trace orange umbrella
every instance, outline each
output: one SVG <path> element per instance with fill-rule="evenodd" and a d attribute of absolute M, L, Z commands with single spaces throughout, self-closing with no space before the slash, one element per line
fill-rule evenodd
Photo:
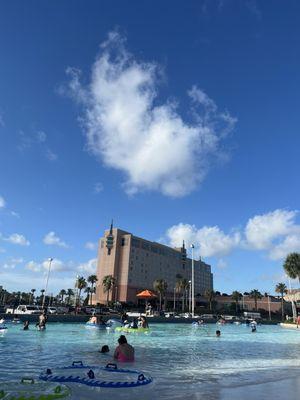
<path fill-rule="evenodd" d="M 147 299 L 158 297 L 151 291 L 149 290 L 145 290 L 141 292 L 136 295 L 138 298 Z"/>

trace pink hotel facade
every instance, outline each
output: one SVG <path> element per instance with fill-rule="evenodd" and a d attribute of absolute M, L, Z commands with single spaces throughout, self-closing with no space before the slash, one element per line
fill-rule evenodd
<path fill-rule="evenodd" d="M 177 278 L 175 276 L 179 274 L 184 278 L 191 280 L 191 259 L 187 257 L 186 250 L 184 246 L 180 248 L 172 248 L 159 243 L 153 242 L 137 237 L 130 233 L 117 228 L 110 228 L 99 241 L 98 255 L 97 274 L 98 280 L 96 288 L 96 294 L 94 298 L 94 303 L 98 303 L 105 304 L 107 296 L 103 289 L 102 282 L 104 277 L 111 274 L 116 280 L 116 284 L 109 296 L 109 301 L 130 302 L 137 303 L 137 299 L 136 294 L 145 289 L 153 290 L 153 282 L 157 279 L 163 279 L 168 283 L 167 298 L 172 299 Z M 194 260 L 195 280 L 195 295 L 202 294 L 208 289 L 213 289 L 213 276 L 210 265 L 198 260 Z"/>

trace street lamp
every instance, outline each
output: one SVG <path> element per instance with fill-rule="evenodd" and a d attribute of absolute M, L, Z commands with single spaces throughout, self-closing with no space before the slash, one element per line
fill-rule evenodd
<path fill-rule="evenodd" d="M 192 297 L 191 294 L 192 294 L 191 287 L 191 283 L 192 283 L 190 279 L 188 283 L 189 283 L 189 313 L 191 313 L 191 303 L 192 305 L 191 298 Z"/>
<path fill-rule="evenodd" d="M 191 244 L 191 248 L 192 254 L 191 253 L 192 261 L 192 277 L 191 281 L 192 285 L 192 294 L 191 292 L 192 300 L 192 305 L 191 303 L 192 311 L 192 319 L 194 316 L 195 301 L 194 290 L 194 258 L 194 244 Z"/>
<path fill-rule="evenodd" d="M 176 287 L 174 287 L 174 291 L 173 304 L 173 310 L 175 313 L 176 305 Z"/>
<path fill-rule="evenodd" d="M 49 262 L 48 266 L 48 270 L 46 282 L 45 290 L 44 292 L 42 304 L 42 308 L 44 308 L 45 298 L 47 293 L 48 287 L 49 277 L 51 268 L 51 264 L 53 260 L 53 258 L 49 258 L 48 261 Z"/>

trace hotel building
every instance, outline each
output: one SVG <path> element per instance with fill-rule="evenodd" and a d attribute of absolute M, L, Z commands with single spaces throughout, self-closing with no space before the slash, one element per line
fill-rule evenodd
<path fill-rule="evenodd" d="M 181 248 L 172 248 L 159 243 L 153 242 L 137 237 L 130 233 L 111 226 L 110 230 L 105 231 L 104 235 L 99 241 L 97 272 L 98 281 L 96 288 L 96 294 L 94 298 L 94 303 L 99 303 L 104 304 L 108 295 L 104 291 L 102 283 L 105 276 L 112 275 L 115 279 L 116 283 L 113 289 L 109 294 L 109 301 L 130 302 L 137 303 L 137 299 L 136 294 L 145 289 L 153 290 L 153 282 L 157 279 L 164 279 L 167 283 L 168 287 L 166 295 L 167 299 L 172 299 L 178 275 L 191 281 L 192 260 L 188 258 L 184 244 Z M 213 289 L 213 276 L 210 265 L 207 264 L 200 260 L 194 260 L 195 296 L 202 294 L 208 289 Z"/>

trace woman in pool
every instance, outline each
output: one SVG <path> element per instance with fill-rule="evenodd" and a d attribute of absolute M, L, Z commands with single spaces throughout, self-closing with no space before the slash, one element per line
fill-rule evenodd
<path fill-rule="evenodd" d="M 127 338 L 123 335 L 121 335 L 118 340 L 119 345 L 115 350 L 114 355 L 114 359 L 121 362 L 130 362 L 134 361 L 134 349 L 131 345 L 127 343 Z"/>
<path fill-rule="evenodd" d="M 91 318 L 90 318 L 88 322 L 92 324 L 97 324 L 98 320 L 97 322 L 97 317 L 94 312 Z"/>
<path fill-rule="evenodd" d="M 149 328 L 147 320 L 145 316 L 141 316 L 141 325 L 140 323 L 141 328 L 145 328 L 145 329 Z"/>

